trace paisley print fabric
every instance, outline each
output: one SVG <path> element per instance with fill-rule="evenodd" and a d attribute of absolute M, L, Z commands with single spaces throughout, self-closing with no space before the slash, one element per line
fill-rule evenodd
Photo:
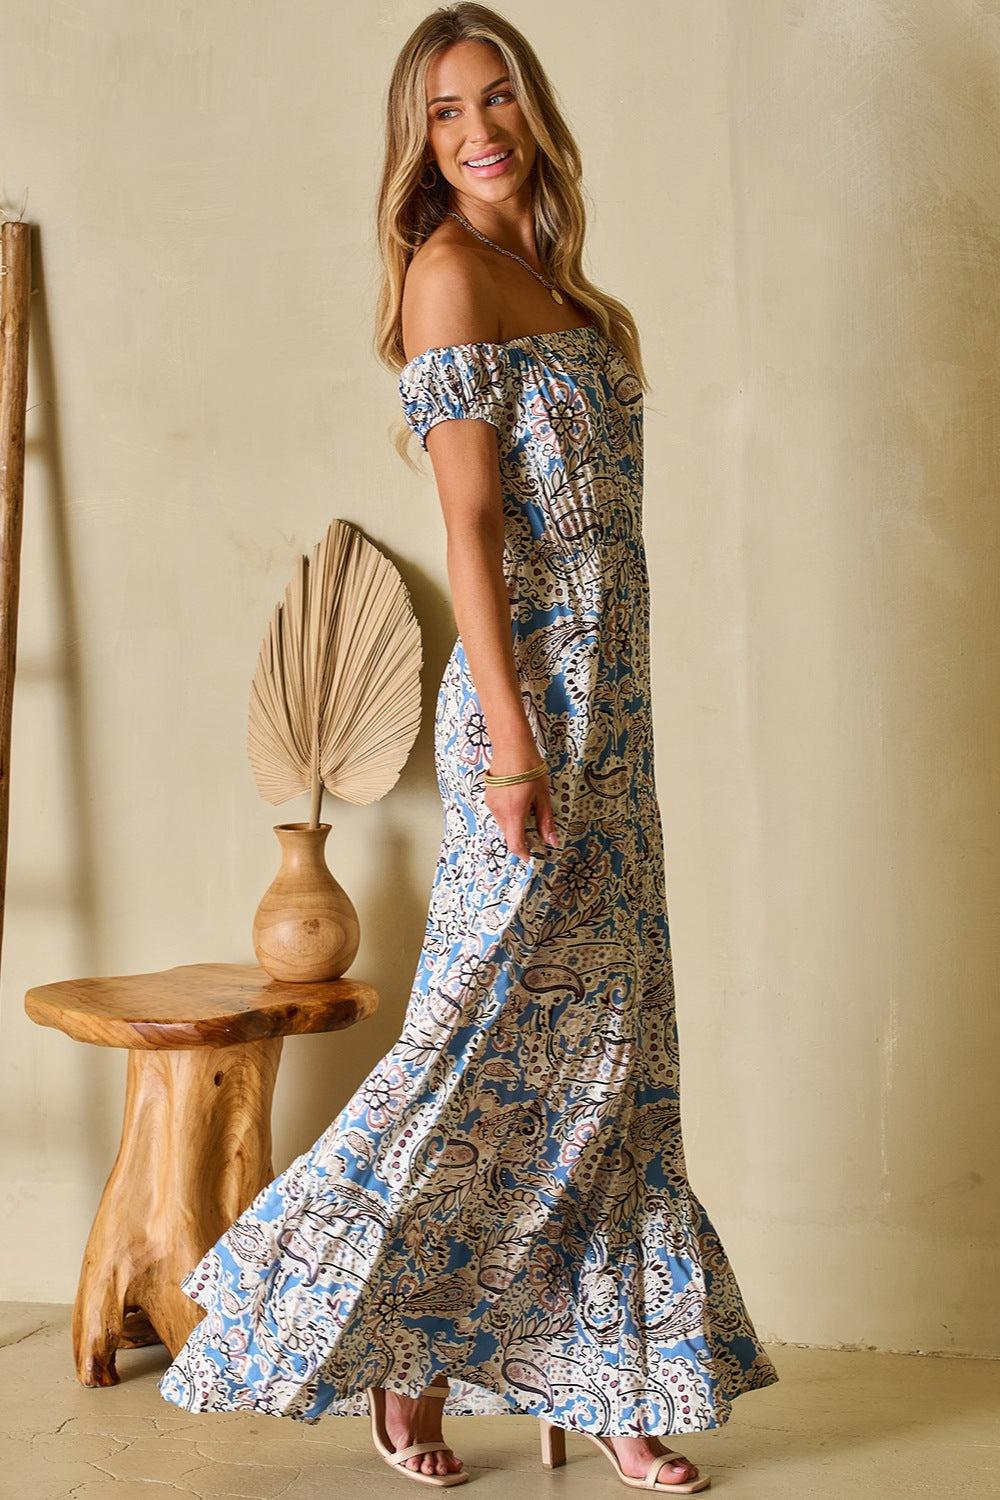
<path fill-rule="evenodd" d="M 441 1371 L 452 1383 L 445 1413 L 527 1413 L 597 1434 L 680 1433 L 722 1425 L 735 1397 L 779 1378 L 754 1331 L 722 1243 L 687 1178 L 680 1119 L 678 1047 L 660 815 L 655 787 L 649 669 L 649 589 L 642 535 L 642 390 L 623 354 L 594 326 L 507 340 L 433 348 L 409 361 L 398 378 L 405 416 L 421 442 L 439 421 L 477 417 L 495 426 L 505 509 L 504 572 L 511 600 L 512 639 L 527 716 L 547 762 L 561 846 L 551 849 L 529 823 L 527 862 L 511 855 L 484 802 L 481 772 L 492 751 L 460 638 L 444 670 L 436 703 L 435 754 L 444 825 L 422 946 L 400 1036 L 321 1137 L 263 1190 L 180 1283 L 205 1314 L 158 1384 L 164 1398 L 189 1411 L 256 1409 L 313 1423 L 323 1414 L 363 1414 L 368 1383 L 416 1394 Z"/>

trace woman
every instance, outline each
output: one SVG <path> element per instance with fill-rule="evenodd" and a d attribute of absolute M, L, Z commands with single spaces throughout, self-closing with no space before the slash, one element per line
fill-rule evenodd
<path fill-rule="evenodd" d="M 594 1440 L 622 1478 L 642 1488 L 692 1493 L 710 1481 L 659 1437 L 722 1425 L 736 1396 L 778 1379 L 748 1316 L 723 1248 L 686 1175 L 680 1124 L 677 1037 L 649 695 L 649 591 L 642 537 L 642 379 L 636 327 L 626 309 L 583 276 L 579 156 L 533 50 L 513 27 L 486 7 L 463 3 L 432 13 L 408 39 L 391 77 L 380 229 L 385 267 L 379 351 L 398 371 L 404 416 L 431 459 L 447 529 L 447 563 L 459 633 L 438 692 L 435 745 L 445 821 L 424 940 L 401 1035 L 321 1138 L 263 1191 L 181 1284 L 207 1312 L 159 1383 L 164 1397 L 192 1411 L 255 1408 L 308 1421 L 370 1409 L 376 1447 L 400 1474 L 446 1486 L 469 1477 L 442 1435 L 441 1413 L 524 1413 L 540 1417 L 543 1463 L 562 1463 L 566 1427 Z"/>

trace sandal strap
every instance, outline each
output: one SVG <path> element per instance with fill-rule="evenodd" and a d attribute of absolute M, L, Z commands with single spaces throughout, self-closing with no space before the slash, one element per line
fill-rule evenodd
<path fill-rule="evenodd" d="M 682 1455 L 674 1450 L 667 1450 L 662 1454 L 655 1456 L 651 1461 L 644 1476 L 644 1483 L 655 1485 L 661 1469 L 672 1460 L 681 1459 L 685 1462 Z M 664 1486 L 658 1486 L 661 1490 Z"/>
<path fill-rule="evenodd" d="M 425 1396 L 438 1397 L 445 1400 L 450 1393 L 450 1385 L 433 1384 L 426 1387 L 421 1394 Z"/>
<path fill-rule="evenodd" d="M 390 1461 L 398 1463 L 418 1454 L 447 1449 L 448 1445 L 444 1442 L 430 1441 L 421 1441 L 409 1445 L 393 1453 Z"/>

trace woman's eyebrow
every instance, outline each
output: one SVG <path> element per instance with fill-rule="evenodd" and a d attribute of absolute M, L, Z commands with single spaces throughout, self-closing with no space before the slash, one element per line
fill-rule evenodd
<path fill-rule="evenodd" d="M 456 102 L 460 100 L 460 96 L 453 96 L 437 96 L 427 101 L 427 108 L 437 102 Z M 505 75 L 482 87 L 481 94 L 486 94 L 495 88 L 499 83 L 510 82 L 508 77 Z"/>

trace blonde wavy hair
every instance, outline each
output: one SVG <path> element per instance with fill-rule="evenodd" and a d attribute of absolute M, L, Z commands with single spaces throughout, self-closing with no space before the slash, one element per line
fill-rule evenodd
<path fill-rule="evenodd" d="M 542 265 L 628 359 L 643 389 L 648 390 L 635 320 L 623 303 L 596 287 L 583 273 L 582 258 L 586 227 L 580 150 L 555 100 L 549 80 L 528 41 L 508 20 L 479 3 L 460 3 L 436 9 L 418 24 L 403 46 L 391 74 L 386 97 L 386 139 L 384 164 L 377 202 L 377 234 L 382 270 L 376 308 L 375 354 L 382 363 L 398 374 L 406 362 L 402 338 L 401 306 L 405 274 L 415 252 L 447 214 L 448 185 L 438 172 L 432 188 L 421 186 L 427 141 L 426 78 L 431 62 L 442 50 L 467 39 L 489 43 L 498 50 L 538 149 L 533 168 L 533 209 L 536 244 Z M 401 417 L 393 430 L 393 445 L 408 464 L 410 430 Z"/>

